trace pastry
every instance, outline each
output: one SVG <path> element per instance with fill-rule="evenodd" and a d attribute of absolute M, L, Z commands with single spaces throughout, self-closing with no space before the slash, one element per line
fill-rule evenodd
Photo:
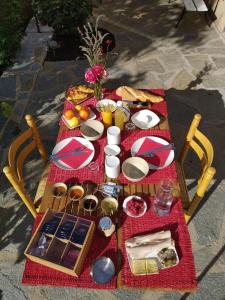
<path fill-rule="evenodd" d="M 67 94 L 67 100 L 82 100 L 86 98 L 87 98 L 88 94 L 86 93 L 81 92 L 76 90 L 70 90 Z"/>
<path fill-rule="evenodd" d="M 93 89 L 87 86 L 83 85 L 78 85 L 76 88 L 77 91 L 83 92 L 89 94 L 93 93 L 95 91 Z"/>

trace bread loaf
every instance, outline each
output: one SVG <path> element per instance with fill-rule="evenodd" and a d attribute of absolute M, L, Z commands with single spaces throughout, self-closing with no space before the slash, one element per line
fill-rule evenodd
<path fill-rule="evenodd" d="M 149 92 L 139 90 L 126 86 L 121 86 L 123 87 L 119 87 L 116 91 L 116 94 L 122 97 L 123 100 L 130 100 L 132 101 L 139 100 L 143 102 L 149 101 L 148 102 L 156 103 L 160 102 L 164 100 L 162 96 L 160 96 L 152 94 Z"/>

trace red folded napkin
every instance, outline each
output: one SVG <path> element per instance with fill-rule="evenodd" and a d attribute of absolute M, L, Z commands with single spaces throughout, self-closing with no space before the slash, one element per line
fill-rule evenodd
<path fill-rule="evenodd" d="M 147 162 L 153 165 L 160 167 L 162 167 L 165 163 L 168 157 L 171 150 L 167 150 L 169 151 L 159 151 L 155 152 L 153 157 L 143 157 Z M 136 154 L 136 156 L 141 156 L 142 153 L 158 147 L 162 146 L 162 144 L 152 140 L 148 138 L 145 138 L 140 148 Z"/>
<path fill-rule="evenodd" d="M 84 147 L 84 150 L 82 150 L 82 154 L 78 155 L 80 156 L 74 155 L 76 156 L 71 156 L 60 159 L 61 161 L 69 166 L 74 169 L 76 169 L 80 167 L 88 158 L 92 153 L 93 151 L 82 144 L 78 141 L 74 139 L 72 139 L 66 146 L 56 153 L 59 154 L 65 152 L 70 152 L 75 149 L 79 147 Z"/>

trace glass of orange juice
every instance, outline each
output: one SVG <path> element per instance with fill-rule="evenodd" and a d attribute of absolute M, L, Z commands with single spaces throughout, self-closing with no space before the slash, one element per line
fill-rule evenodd
<path fill-rule="evenodd" d="M 107 129 L 109 127 L 112 125 L 112 112 L 110 111 L 104 111 L 102 112 L 101 112 L 103 123 Z"/>

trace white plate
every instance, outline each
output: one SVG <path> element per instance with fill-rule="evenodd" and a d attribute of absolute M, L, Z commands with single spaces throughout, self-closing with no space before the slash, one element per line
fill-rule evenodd
<path fill-rule="evenodd" d="M 138 156 L 137 153 L 142 145 L 145 139 L 147 138 L 156 142 L 162 145 L 167 145 L 169 144 L 168 141 L 165 140 L 161 138 L 154 136 L 145 136 L 147 137 L 143 137 L 135 141 L 131 148 L 131 155 L 134 156 Z M 174 158 L 174 150 L 170 150 L 168 157 L 163 166 L 160 167 L 149 163 L 149 168 L 154 170 L 161 169 L 162 169 L 168 166 L 173 162 Z M 151 150 L 150 148 L 149 150 Z"/>
<path fill-rule="evenodd" d="M 111 105 L 115 107 L 112 109 L 112 113 L 113 112 L 117 109 L 117 105 L 116 102 L 110 99 L 103 99 L 99 101 L 98 101 L 96 105 L 96 109 L 100 112 L 101 112 L 100 107 L 102 106 L 106 106 L 110 104 Z"/>
<path fill-rule="evenodd" d="M 160 121 L 159 117 L 153 112 L 147 109 L 145 109 L 138 112 L 133 115 L 132 114 L 131 120 L 135 125 L 141 129 L 148 129 L 153 127 L 157 125 Z"/>
<path fill-rule="evenodd" d="M 82 123 L 87 121 L 88 120 L 92 120 L 96 119 L 96 114 L 92 111 L 93 110 L 89 108 L 90 112 L 89 118 L 87 120 L 83 120 L 79 117 L 79 113 L 75 112 L 74 111 L 75 116 L 79 118 L 80 124 L 76 126 L 70 126 L 70 122 L 69 121 L 71 120 L 67 120 L 64 116 L 63 114 L 61 118 L 62 120 L 66 126 L 67 128 L 72 129 L 79 127 Z"/>
<path fill-rule="evenodd" d="M 123 209 L 125 213 L 129 216 L 136 218 L 142 217 L 146 212 L 147 208 L 147 205 L 143 198 L 142 198 L 138 196 L 133 195 L 131 196 L 130 196 L 124 199 L 123 205 Z M 140 215 L 136 216 L 132 215 L 127 209 L 127 207 L 126 207 L 128 202 L 132 199 L 134 198 L 138 200 L 141 200 L 142 199 L 144 203 L 144 210 Z"/>
<path fill-rule="evenodd" d="M 79 137 L 70 137 L 72 138 L 68 138 L 64 139 L 58 143 L 57 143 L 52 152 L 52 156 L 53 155 L 57 153 L 67 145 L 72 140 L 76 140 L 89 149 L 93 151 L 92 152 L 88 158 L 84 161 L 82 165 L 81 165 L 76 169 L 80 169 L 83 168 L 89 164 L 92 160 L 94 156 L 95 152 L 95 150 L 93 144 L 89 141 L 83 138 Z M 77 170 L 75 169 L 74 169 L 62 161 L 60 160 L 53 160 L 53 161 L 57 167 L 58 167 L 65 170 Z M 78 158 L 80 157 L 78 156 L 77 156 Z"/>

